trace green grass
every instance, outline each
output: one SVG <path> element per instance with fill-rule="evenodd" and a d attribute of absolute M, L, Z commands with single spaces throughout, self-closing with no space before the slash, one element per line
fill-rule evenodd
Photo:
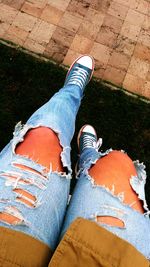
<path fill-rule="evenodd" d="M 72 142 L 72 155 L 73 167 L 77 158 L 76 136 L 81 126 L 86 123 L 92 124 L 96 129 L 98 133 L 103 139 L 103 144 L 102 149 L 104 150 L 109 148 L 125 150 L 133 160 L 138 159 L 146 164 L 147 176 L 149 177 L 150 173 L 150 105 L 140 99 L 128 96 L 120 90 L 111 90 L 106 86 L 101 83 L 92 80 L 87 87 L 85 96 L 78 114 L 76 124 L 76 129 L 75 136 Z M 18 49 L 8 47 L 0 43 L 0 149 L 2 149 L 8 142 L 12 136 L 12 132 L 16 123 L 21 120 L 24 124 L 28 118 L 35 110 L 48 101 L 50 97 L 62 87 L 66 73 L 66 71 L 62 68 L 49 62 L 44 62 L 22 52 Z M 150 182 L 148 178 L 146 188 L 146 193 L 148 202 L 150 205 L 150 194 L 148 193 L 150 188 Z"/>

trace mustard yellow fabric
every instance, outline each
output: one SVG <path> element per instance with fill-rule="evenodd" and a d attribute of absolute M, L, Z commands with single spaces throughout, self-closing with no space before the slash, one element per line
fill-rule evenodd
<path fill-rule="evenodd" d="M 59 245 L 50 262 L 49 267 L 148 267 L 149 263 L 142 254 L 138 252 L 135 248 L 125 241 L 124 241 L 113 234 L 109 232 L 95 223 L 81 218 L 78 218 L 71 226 L 64 237 L 64 238 Z"/>
<path fill-rule="evenodd" d="M 73 222 L 53 255 L 51 249 L 43 243 L 23 233 L 9 229 L 10 228 L 0 227 L 0 267 L 84 267 L 82 266 L 89 267 L 150 267 L 150 264 L 148 260 L 130 244 L 104 229 L 93 222 L 80 218 L 78 218 Z"/>

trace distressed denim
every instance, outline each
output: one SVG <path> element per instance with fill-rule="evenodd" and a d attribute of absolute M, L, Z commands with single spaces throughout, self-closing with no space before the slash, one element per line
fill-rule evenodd
<path fill-rule="evenodd" d="M 70 186 L 70 180 L 72 172 L 70 158 L 70 143 L 74 133 L 76 115 L 80 105 L 83 94 L 82 90 L 76 85 L 71 85 L 69 86 L 65 86 L 57 93 L 44 105 L 35 112 L 29 119 L 25 125 L 17 124 L 13 134 L 13 138 L 8 145 L 4 148 L 0 154 L 0 212 L 13 215 L 20 219 L 20 221 L 14 225 L 0 221 L 0 226 L 8 227 L 28 234 L 40 240 L 49 246 L 54 250 L 57 244 L 68 201 Z M 41 126 L 48 127 L 57 133 L 63 150 L 61 154 L 61 159 L 64 167 L 67 171 L 63 173 L 53 172 L 50 165 L 50 170 L 46 170 L 46 168 L 29 158 L 15 153 L 16 146 L 24 140 L 25 135 L 29 130 Z M 22 189 L 31 193 L 37 199 L 32 203 L 33 207 L 28 206 L 18 201 L 19 194 L 16 189 Z M 18 164 L 31 168 L 29 170 L 21 169 Z"/>
<path fill-rule="evenodd" d="M 78 177 L 78 180 L 75 188 L 67 211 L 65 220 L 62 231 L 61 238 L 67 230 L 69 226 L 77 217 L 81 217 L 95 222 L 114 234 L 127 241 L 131 244 L 139 251 L 148 259 L 150 259 L 150 227 L 149 212 L 147 204 L 145 198 L 145 191 L 146 175 L 145 166 L 141 163 L 140 165 L 139 161 L 135 161 L 134 164 L 137 171 L 137 176 L 132 176 L 130 180 L 131 186 L 138 196 L 143 202 L 143 206 L 145 210 L 145 214 L 142 214 L 132 208 L 132 203 L 129 205 L 123 203 L 124 197 L 124 192 L 119 192 L 121 193 L 115 196 L 115 189 L 113 185 L 111 191 L 104 186 L 96 185 L 93 179 L 89 174 L 88 171 L 92 165 L 96 163 L 98 159 L 106 155 L 112 151 L 112 149 L 108 150 L 105 153 L 99 152 L 92 148 L 86 148 L 82 153 L 80 157 Z M 123 227 L 110 226 L 110 225 L 96 221 L 98 216 L 108 216 L 116 218 L 123 222 Z"/>

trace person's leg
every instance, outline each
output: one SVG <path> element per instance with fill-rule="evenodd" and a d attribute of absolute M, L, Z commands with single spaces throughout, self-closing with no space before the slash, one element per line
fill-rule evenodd
<path fill-rule="evenodd" d="M 26 233 L 40 240 L 49 246 L 54 249 L 57 243 L 68 200 L 71 174 L 70 151 L 70 143 L 74 132 L 76 115 L 80 105 L 84 89 L 86 85 L 89 81 L 93 72 L 93 61 L 91 57 L 87 56 L 82 56 L 73 65 L 67 75 L 64 87 L 56 94 L 43 106 L 32 115 L 25 125 L 17 124 L 14 132 L 14 136 L 10 143 L 4 148 L 0 155 L 0 225 Z"/>
<path fill-rule="evenodd" d="M 149 211 L 146 203 L 144 187 L 145 186 L 146 178 L 145 166 L 137 161 L 133 162 L 124 152 L 108 150 L 104 153 L 98 152 L 97 139 L 96 133 L 93 127 L 87 126 L 81 129 L 78 140 L 80 153 L 78 180 L 69 205 L 62 232 L 62 237 L 71 223 L 73 221 L 78 217 L 82 217 L 89 220 L 94 221 L 108 230 L 129 242 L 139 250 L 144 256 L 149 257 L 150 253 L 150 234 L 148 230 L 150 227 L 150 222 L 148 217 Z M 145 209 L 147 213 L 143 214 Z M 142 200 L 144 204 L 142 207 Z"/>

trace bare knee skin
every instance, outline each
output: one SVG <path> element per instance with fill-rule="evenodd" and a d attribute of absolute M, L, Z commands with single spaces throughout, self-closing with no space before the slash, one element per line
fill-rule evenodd
<path fill-rule="evenodd" d="M 124 192 L 124 203 L 131 205 L 133 202 L 132 208 L 142 213 L 144 213 L 144 212 L 141 201 L 139 200 L 137 195 L 132 188 L 129 181 L 132 175 L 135 176 L 137 175 L 136 170 L 132 161 L 125 153 L 118 151 L 112 151 L 106 156 L 98 160 L 96 164 L 89 169 L 89 175 L 94 178 L 95 182 L 100 185 L 104 186 L 110 189 L 111 190 L 112 189 L 112 185 L 114 185 L 115 190 L 114 194 L 117 195 L 122 192 Z M 117 219 L 118 218 L 108 217 L 100 217 L 99 216 L 98 221 L 112 225 L 123 227 L 123 222 Z"/>
<path fill-rule="evenodd" d="M 59 141 L 57 134 L 53 132 L 54 131 L 50 129 L 45 127 L 39 127 L 34 129 L 28 131 L 28 132 L 25 137 L 25 140 L 17 146 L 16 151 L 17 154 L 28 156 L 28 157 L 49 169 L 51 164 L 53 172 L 54 171 L 64 171 L 61 160 L 60 155 L 62 151 L 62 148 Z"/>

